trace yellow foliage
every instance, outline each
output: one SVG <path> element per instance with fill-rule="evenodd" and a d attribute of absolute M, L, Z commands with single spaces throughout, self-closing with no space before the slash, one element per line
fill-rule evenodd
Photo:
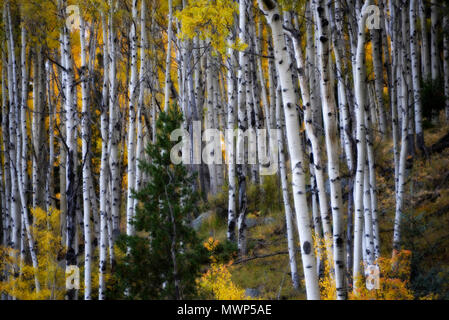
<path fill-rule="evenodd" d="M 20 300 L 54 300 L 63 299 L 65 291 L 65 272 L 63 264 L 59 264 L 58 257 L 63 256 L 63 248 L 61 244 L 60 228 L 59 224 L 60 218 L 60 211 L 51 208 L 48 213 L 39 208 L 30 210 L 35 222 L 31 229 L 36 245 L 37 250 L 38 268 L 37 272 L 27 261 L 20 261 L 20 257 L 19 252 L 10 248 L 0 247 L 0 272 L 9 276 L 4 281 L 0 282 L 0 291 L 15 297 Z M 37 274 L 41 291 L 37 292 L 35 286 L 35 274 Z"/>
<path fill-rule="evenodd" d="M 337 293 L 335 284 L 333 276 L 333 268 L 334 262 L 332 254 L 327 258 L 326 252 L 326 248 L 332 246 L 332 243 L 326 243 L 326 239 L 314 236 L 315 248 L 315 252 L 316 256 L 321 256 L 321 260 L 324 261 L 324 274 L 319 281 L 320 291 L 322 300 L 335 300 L 337 295 L 335 294 Z"/>
<path fill-rule="evenodd" d="M 378 265 L 381 273 L 380 278 L 380 289 L 368 290 L 366 286 L 365 278 L 361 276 L 357 279 L 357 289 L 353 292 L 349 292 L 349 300 L 410 300 L 414 299 L 413 293 L 408 287 L 411 270 L 411 251 L 403 250 L 392 259 L 380 257 L 375 263 Z M 324 262 L 324 273 L 319 282 L 321 297 L 322 300 L 335 300 L 337 292 L 333 275 L 333 256 L 325 260 L 326 245 L 325 240 L 318 237 L 314 237 L 316 254 L 321 257 Z M 429 295 L 428 299 L 435 298 Z"/>
<path fill-rule="evenodd" d="M 356 300 L 410 300 L 414 299 L 413 292 L 408 287 L 411 270 L 411 252 L 407 250 L 401 250 L 393 259 L 380 257 L 376 262 L 379 267 L 381 272 L 380 279 L 380 288 L 377 290 L 367 290 L 365 284 L 363 277 L 361 277 L 357 280 L 358 288 L 353 292 L 349 294 L 349 299 Z"/>
<path fill-rule="evenodd" d="M 179 35 L 180 39 L 191 39 L 199 34 L 200 39 L 210 41 L 213 48 L 223 55 L 226 55 L 227 41 L 230 33 L 230 29 L 233 24 L 235 15 L 238 10 L 238 4 L 229 0 L 198 0 L 192 2 L 182 10 L 175 13 L 175 17 L 181 21 L 181 29 Z M 244 51 L 245 45 L 238 41 L 231 46 L 240 49 Z"/>
<path fill-rule="evenodd" d="M 217 263 L 215 257 L 212 256 L 210 269 L 197 280 L 198 289 L 201 294 L 212 299 L 221 300 L 241 300 L 248 299 L 245 295 L 245 291 L 234 284 L 231 278 L 232 276 L 229 269 L 233 262 L 232 261 L 227 264 L 223 264 Z M 211 237 L 204 243 L 204 247 L 211 252 L 218 246 L 219 242 Z"/>

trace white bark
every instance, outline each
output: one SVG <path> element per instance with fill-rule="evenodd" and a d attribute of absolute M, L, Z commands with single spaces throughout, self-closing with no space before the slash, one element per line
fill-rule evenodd
<path fill-rule="evenodd" d="M 272 0 L 259 0 L 259 7 L 265 12 L 268 21 L 271 26 L 274 49 L 274 54 L 280 80 L 286 124 L 286 129 L 292 172 L 293 197 L 294 199 L 297 222 L 298 232 L 300 240 L 304 274 L 307 294 L 307 298 L 313 300 L 319 300 L 320 296 L 314 249 L 311 226 L 311 220 L 309 216 L 305 185 L 305 176 L 304 147 L 299 132 L 300 134 L 296 96 L 292 79 L 292 72 L 291 67 L 286 63 L 288 54 L 284 36 L 281 17 L 277 3 Z"/>
<path fill-rule="evenodd" d="M 136 163 L 135 159 L 136 151 L 136 104 L 138 79 L 137 68 L 137 32 L 136 28 L 137 22 L 137 0 L 132 0 L 132 16 L 130 37 L 131 59 L 131 76 L 129 84 L 129 123 L 128 130 L 127 153 L 127 171 L 128 175 L 127 177 L 128 181 L 127 186 L 127 212 L 126 217 L 127 221 L 126 228 L 126 234 L 130 236 L 134 235 L 134 228 L 132 223 L 134 218 L 134 208 L 135 208 L 133 195 L 132 194 L 136 181 L 135 177 Z"/>
<path fill-rule="evenodd" d="M 141 35 L 140 66 L 139 77 L 140 84 L 139 93 L 138 107 L 137 114 L 137 137 L 136 160 L 135 190 L 138 191 L 141 189 L 142 181 L 142 171 L 139 165 L 139 161 L 144 160 L 144 130 L 143 126 L 142 119 L 144 108 L 145 89 L 147 85 L 147 75 L 145 74 L 147 71 L 147 60 L 146 51 L 148 48 L 148 43 L 146 27 L 146 2 L 142 0 L 141 5 L 141 15 L 140 19 Z M 134 204 L 134 215 L 137 206 L 137 202 L 135 199 Z"/>
<path fill-rule="evenodd" d="M 287 238 L 289 257 L 290 269 L 294 289 L 299 289 L 299 280 L 298 276 L 295 249 L 294 232 L 292 223 L 293 215 L 289 197 L 287 176 L 285 155 L 284 146 L 284 137 L 283 128 L 284 126 L 281 111 L 282 106 L 281 91 L 279 87 L 276 96 L 276 113 L 277 135 L 277 139 L 279 151 L 279 165 L 281 181 L 282 194 L 284 206 L 287 231 Z"/>
<path fill-rule="evenodd" d="M 18 250 L 20 243 L 20 236 L 19 232 L 20 228 L 20 214 L 17 201 L 19 201 L 18 186 L 16 167 L 17 153 L 18 149 L 16 149 L 18 126 L 17 115 L 18 117 L 18 90 L 16 68 L 17 70 L 16 59 L 14 51 L 15 46 L 12 32 L 9 2 L 4 2 L 4 15 L 5 27 L 6 43 L 8 55 L 8 73 L 8 82 L 9 108 L 9 141 L 8 150 L 10 162 L 11 190 L 10 211 L 11 223 L 10 227 L 11 231 L 11 239 L 10 244 L 11 248 Z"/>
<path fill-rule="evenodd" d="M 356 131 L 357 153 L 357 165 L 355 181 L 354 198 L 355 219 L 354 228 L 354 245 L 353 268 L 353 285 L 354 291 L 357 287 L 357 280 L 361 275 L 362 246 L 363 220 L 363 196 L 366 150 L 366 137 L 364 121 L 364 115 L 366 100 L 366 86 L 365 81 L 366 77 L 365 60 L 365 39 L 366 41 L 365 28 L 367 14 L 362 14 L 371 1 L 367 1 L 362 9 L 362 13 L 358 21 L 358 28 L 359 30 L 357 42 L 357 53 L 355 58 L 356 62 L 355 82 L 356 110 L 356 119 L 357 127 Z"/>
<path fill-rule="evenodd" d="M 76 132 L 76 127 L 77 109 L 74 100 L 74 92 L 75 88 L 71 47 L 70 35 L 68 28 L 64 25 L 62 33 L 63 46 L 62 59 L 64 62 L 66 82 L 65 93 L 65 104 L 64 108 L 66 120 L 66 146 L 67 150 L 66 167 L 66 177 L 67 183 L 66 187 L 67 207 L 67 238 L 66 269 L 70 266 L 76 265 L 76 214 L 76 204 L 75 171 L 76 163 L 77 145 L 75 136 Z M 66 291 L 69 300 L 74 299 L 77 293 L 76 289 Z M 64 18 L 67 5 L 66 0 L 62 0 L 61 5 L 61 9 Z"/>
<path fill-rule="evenodd" d="M 373 232 L 373 228 L 371 212 L 371 201 L 369 181 L 369 171 L 365 169 L 364 178 L 364 198 L 363 202 L 364 206 L 364 236 L 363 240 L 364 248 L 364 261 L 365 265 L 371 265 L 374 260 L 374 249 Z"/>
<path fill-rule="evenodd" d="M 168 0 L 169 9 L 168 20 L 167 43 L 167 49 L 165 71 L 165 86 L 164 88 L 165 92 L 164 107 L 168 110 L 170 94 L 170 86 L 171 80 L 170 76 L 171 66 L 171 52 L 173 33 L 172 27 L 173 17 L 173 0 Z"/>
<path fill-rule="evenodd" d="M 325 5 L 323 0 L 318 0 L 316 10 L 316 19 L 318 27 L 319 43 L 318 50 L 319 66 L 321 77 L 320 85 L 321 91 L 322 108 L 328 164 L 328 174 L 330 182 L 330 192 L 332 213 L 333 229 L 333 253 L 337 295 L 337 299 L 341 300 L 346 298 L 345 277 L 344 239 L 343 220 L 342 215 L 343 203 L 340 177 L 339 158 L 339 141 L 337 129 L 337 112 L 333 89 L 333 84 L 331 81 L 331 73 L 329 69 L 329 44 L 330 38 L 329 27 L 329 9 Z"/>
<path fill-rule="evenodd" d="M 313 162 L 311 163 L 316 181 L 316 192 L 318 197 L 321 220 L 328 258 L 332 256 L 332 232 L 331 219 L 329 212 L 328 200 L 325 188 L 324 169 L 321 158 L 322 150 L 321 152 L 320 142 L 316 134 L 312 118 L 312 109 L 310 95 L 309 82 L 305 72 L 305 63 L 300 43 L 299 35 L 295 33 L 291 33 L 297 66 L 304 114 L 304 120 L 307 138 L 310 142 L 312 148 Z"/>
<path fill-rule="evenodd" d="M 107 117 L 108 101 L 109 65 L 109 59 L 105 58 L 103 61 L 103 68 L 104 72 L 103 77 L 103 81 L 101 113 L 101 131 L 102 143 L 101 156 L 100 179 L 99 183 L 100 197 L 100 244 L 99 267 L 99 300 L 104 300 L 105 298 L 106 288 L 105 281 L 107 245 L 107 197 L 108 183 L 107 179 L 108 173 L 108 115 Z M 103 56 L 108 58 L 108 38 L 106 20 L 102 12 L 103 38 Z"/>
<path fill-rule="evenodd" d="M 371 30 L 372 44 L 372 56 L 374 69 L 375 85 L 375 93 L 377 102 L 379 117 L 379 124 L 380 134 L 382 137 L 386 135 L 387 129 L 386 116 L 385 105 L 383 96 L 384 82 L 384 73 L 382 61 L 382 44 L 381 39 L 380 30 L 373 29 Z M 374 123 L 375 119 L 372 119 Z"/>
<path fill-rule="evenodd" d="M 89 148 L 90 140 L 90 112 L 88 102 L 88 81 L 87 76 L 88 72 L 87 61 L 86 34 L 86 24 L 83 17 L 80 18 L 80 33 L 81 55 L 81 70 L 82 110 L 82 154 L 83 158 L 82 179 L 83 201 L 83 206 L 84 244 L 85 248 L 84 267 L 84 300 L 91 300 L 91 276 L 92 254 L 92 239 L 90 222 L 91 212 L 91 206 L 89 188 L 89 180 L 91 176 L 90 163 L 90 152 Z"/>
<path fill-rule="evenodd" d="M 423 150 L 424 146 L 424 135 L 422 125 L 422 112 L 421 89 L 420 74 L 419 70 L 418 39 L 418 33 L 416 23 L 417 18 L 416 5 L 416 0 L 410 0 L 410 12 L 409 10 L 410 18 L 410 40 L 411 64 L 413 84 L 414 111 L 416 138 L 419 149 Z"/>
<path fill-rule="evenodd" d="M 400 76 L 400 87 L 399 91 L 401 103 L 401 112 L 402 116 L 401 131 L 401 145 L 398 172 L 396 177 L 396 205 L 394 225 L 393 244 L 393 256 L 394 258 L 401 248 L 401 225 L 404 205 L 406 169 L 407 156 L 409 151 L 407 142 L 409 125 L 409 95 L 407 79 L 408 77 L 405 68 L 401 68 L 401 72 L 397 74 Z M 399 61 L 403 67 L 407 62 L 407 55 L 406 50 L 407 41 L 403 38 L 402 41 L 403 45 L 400 51 L 401 60 Z M 402 28 L 403 32 L 407 30 L 405 21 L 402 21 Z M 403 13 L 402 20 L 406 17 Z"/>
<path fill-rule="evenodd" d="M 248 74 L 248 60 L 247 53 L 243 51 L 239 51 L 239 65 L 237 77 L 237 81 L 238 85 L 237 90 L 238 95 L 237 99 L 238 109 L 238 127 L 237 148 L 237 159 L 245 159 L 244 155 L 245 153 L 243 132 L 248 128 L 247 125 L 248 122 L 246 110 L 246 90 Z M 246 165 L 242 163 L 237 162 L 236 169 L 239 187 L 238 224 L 238 248 L 242 255 L 246 255 L 246 224 L 247 206 L 246 183 Z M 246 43 L 246 0 L 240 0 L 239 5 L 239 37 L 242 42 Z"/>
<path fill-rule="evenodd" d="M 116 44 L 118 40 L 115 30 L 114 16 L 116 0 L 109 0 L 110 7 L 109 22 L 108 30 L 109 28 L 109 134 L 109 144 L 108 148 L 109 162 L 111 174 L 111 205 L 112 227 L 112 239 L 115 243 L 116 238 L 119 233 L 119 218 L 120 210 L 121 188 L 121 181 L 119 163 L 119 148 L 121 128 L 121 120 L 119 114 L 118 98 L 116 78 L 117 68 L 117 51 Z"/>
<path fill-rule="evenodd" d="M 227 148 L 226 146 L 228 165 L 228 222 L 227 239 L 230 241 L 235 241 L 236 208 L 236 186 L 235 182 L 236 176 L 235 153 L 235 144 L 234 135 L 228 135 L 226 136 Z M 232 48 L 228 48 L 228 56 L 229 54 L 228 62 L 227 85 L 228 90 L 227 95 L 228 99 L 227 104 L 228 109 L 227 114 L 227 129 L 234 131 L 235 123 L 235 113 L 237 105 L 235 90 L 235 69 L 236 61 L 234 52 Z M 232 42 L 231 38 L 230 42 Z"/>

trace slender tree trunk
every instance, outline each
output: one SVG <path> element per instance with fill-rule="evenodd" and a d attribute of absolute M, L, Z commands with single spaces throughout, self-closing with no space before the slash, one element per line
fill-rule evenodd
<path fill-rule="evenodd" d="M 167 49 L 165 69 L 165 86 L 164 88 L 165 92 L 164 107 L 168 109 L 170 94 L 170 86 L 171 80 L 170 76 L 171 66 L 171 52 L 173 33 L 172 29 L 173 15 L 173 0 L 168 0 L 169 11 L 168 20 L 167 43 Z"/>
<path fill-rule="evenodd" d="M 309 82 L 305 74 L 305 63 L 300 44 L 299 32 L 294 31 L 289 32 L 293 39 L 293 44 L 298 71 L 298 75 L 301 91 L 304 114 L 304 120 L 307 138 L 311 145 L 312 151 L 311 166 L 313 166 L 313 170 L 316 181 L 316 191 L 319 202 L 320 214 L 327 255 L 330 260 L 333 255 L 332 244 L 332 233 L 331 218 L 329 212 L 328 200 L 325 188 L 324 169 L 321 158 L 322 150 L 321 152 L 320 142 L 316 134 L 313 122 L 312 109 L 310 95 Z"/>
<path fill-rule="evenodd" d="M 127 194 L 127 222 L 126 233 L 130 236 L 134 235 L 133 218 L 134 220 L 134 199 L 132 194 L 136 181 L 135 169 L 136 171 L 136 144 L 136 102 L 138 85 L 137 62 L 137 0 L 132 0 L 132 19 L 130 36 L 131 58 L 131 76 L 129 86 L 129 120 L 127 150 L 128 159 L 127 164 L 128 179 Z"/>
<path fill-rule="evenodd" d="M 88 105 L 88 74 L 87 59 L 86 36 L 86 27 L 84 18 L 81 18 L 80 25 L 81 62 L 81 72 L 82 106 L 82 146 L 83 166 L 82 170 L 83 208 L 84 216 L 83 214 L 85 256 L 84 265 L 84 280 L 85 284 L 84 293 L 84 300 L 91 300 L 91 276 L 92 254 L 92 241 L 90 221 L 90 216 L 91 206 L 89 188 L 89 180 L 91 176 L 90 151 L 89 145 L 91 140 L 90 129 L 90 109 Z"/>
<path fill-rule="evenodd" d="M 292 210 L 290 204 L 287 176 L 285 156 L 284 145 L 284 137 L 283 128 L 284 126 L 281 111 L 282 106 L 281 91 L 279 88 L 276 95 L 276 112 L 277 134 L 277 139 L 279 151 L 279 166 L 280 172 L 282 193 L 285 213 L 287 232 L 287 237 L 289 256 L 290 267 L 293 286 L 295 289 L 299 289 L 299 281 L 297 269 L 296 257 L 295 250 L 296 252 L 294 237 L 294 232 L 292 222 Z"/>
<path fill-rule="evenodd" d="M 101 116 L 101 135 L 102 141 L 100 175 L 99 185 L 100 195 L 100 243 L 99 266 L 99 300 L 104 300 L 106 292 L 105 275 L 106 271 L 107 239 L 107 210 L 108 170 L 108 117 L 107 113 L 108 107 L 108 88 L 109 80 L 108 37 L 106 20 L 102 12 L 103 40 L 103 55 L 105 58 L 103 61 L 103 86 L 102 93 Z"/>
<path fill-rule="evenodd" d="M 357 282 L 361 274 L 361 269 L 363 232 L 363 196 L 366 152 L 366 132 L 364 114 L 366 102 L 366 86 L 365 81 L 366 77 L 365 60 L 365 42 L 366 38 L 364 30 L 367 18 L 367 14 L 362 13 L 359 19 L 358 24 L 359 32 L 357 42 L 356 69 L 355 85 L 356 107 L 356 117 L 357 127 L 356 131 L 357 153 L 357 165 L 355 181 L 354 198 L 354 216 L 355 220 L 354 227 L 354 245 L 353 268 L 353 284 L 354 292 L 357 288 Z M 365 8 L 369 5 L 370 1 L 366 1 L 364 7 L 361 12 L 365 12 Z"/>
<path fill-rule="evenodd" d="M 119 153 L 119 146 L 121 139 L 121 120 L 119 114 L 118 98 L 116 77 L 117 69 L 117 47 L 116 47 L 118 40 L 115 30 L 114 15 L 116 2 L 114 0 L 110 0 L 109 33 L 109 119 L 109 146 L 108 148 L 109 162 L 111 174 L 111 204 L 112 226 L 112 239 L 114 243 L 120 233 L 119 229 L 121 190 L 120 164 Z M 113 248 L 112 243 L 109 248 Z"/>
<path fill-rule="evenodd" d="M 20 245 L 20 214 L 17 201 L 19 201 L 17 174 L 16 166 L 18 154 L 17 141 L 18 124 L 17 120 L 18 110 L 18 92 L 17 76 L 16 72 L 17 68 L 16 63 L 14 39 L 12 33 L 10 8 L 9 1 L 5 1 L 4 6 L 4 16 L 5 26 L 6 44 L 8 48 L 8 63 L 7 67 L 8 71 L 8 83 L 9 105 L 9 141 L 8 150 L 10 162 L 11 190 L 11 204 L 10 208 L 11 226 L 11 239 L 10 244 L 11 248 L 18 250 Z"/>
<path fill-rule="evenodd" d="M 438 46 L 438 30 L 439 16 L 438 11 L 441 5 L 435 0 L 431 0 L 431 76 L 434 81 L 438 79 L 440 75 L 440 52 Z"/>
<path fill-rule="evenodd" d="M 66 188 L 67 206 L 67 236 L 66 271 L 72 266 L 77 266 L 76 248 L 75 244 L 76 230 L 76 178 L 75 173 L 77 144 L 75 139 L 77 110 L 74 101 L 74 91 L 75 87 L 72 60 L 70 36 L 67 26 L 64 25 L 62 32 L 63 46 L 62 59 L 64 63 L 66 77 L 65 98 L 66 134 L 66 140 L 65 144 L 67 149 L 66 170 L 66 176 L 67 184 Z M 67 298 L 72 301 L 77 293 L 77 289 L 69 289 L 67 292 Z M 62 17 L 66 17 L 66 0 L 61 0 L 61 11 Z"/>
<path fill-rule="evenodd" d="M 313 300 L 319 300 L 320 296 L 316 266 L 316 262 L 312 235 L 311 220 L 308 213 L 308 208 L 305 185 L 305 176 L 304 147 L 300 135 L 296 97 L 293 83 L 291 66 L 286 63 L 288 54 L 284 36 L 281 17 L 279 11 L 278 4 L 272 0 L 259 0 L 259 6 L 261 10 L 265 12 L 268 22 L 271 26 L 274 48 L 274 54 L 280 80 L 286 124 L 287 137 L 292 171 L 292 175 L 293 195 L 295 206 L 299 238 L 300 238 L 304 274 L 307 294 L 307 298 Z"/>
<path fill-rule="evenodd" d="M 443 45 L 444 49 L 443 50 L 443 60 L 444 70 L 443 74 L 445 75 L 444 80 L 444 94 L 446 98 L 445 101 L 445 112 L 446 122 L 449 123 L 449 67 L 449 37 L 448 32 L 444 33 Z M 443 21 L 443 26 L 444 30 L 448 30 L 449 28 L 449 17 L 445 14 Z M 449 8 L 448 4 L 445 8 Z"/>
<path fill-rule="evenodd" d="M 324 122 L 325 135 L 328 163 L 328 174 L 330 182 L 330 186 L 333 229 L 333 244 L 335 277 L 337 293 L 337 299 L 341 300 L 346 298 L 345 264 L 344 253 L 344 233 L 342 213 L 343 206 L 339 164 L 339 144 L 337 128 L 337 113 L 333 89 L 333 85 L 330 80 L 331 75 L 329 69 L 329 44 L 330 38 L 329 27 L 329 8 L 325 5 L 323 0 L 317 1 L 317 8 L 316 19 L 318 27 L 318 32 L 320 40 L 318 54 L 320 58 L 320 66 L 321 80 L 320 84 L 322 100 L 322 110 Z"/>
<path fill-rule="evenodd" d="M 422 76 L 423 80 L 429 80 L 431 76 L 431 61 L 429 53 L 430 52 L 429 47 L 429 43 L 426 12 L 425 4 L 424 0 L 419 0 L 419 11 L 421 27 L 421 42 L 422 40 L 421 56 Z"/>
<path fill-rule="evenodd" d="M 244 138 L 243 133 L 248 129 L 247 124 L 248 122 L 246 108 L 246 89 L 248 74 L 248 60 L 247 53 L 243 51 L 239 51 L 239 65 L 237 78 L 238 84 L 237 92 L 238 94 L 237 102 L 238 106 L 238 123 L 237 152 L 237 163 L 236 170 L 239 188 L 238 207 L 238 248 L 242 255 L 246 255 L 246 226 L 247 204 L 246 183 L 246 179 L 245 150 Z M 240 0 L 239 5 L 239 40 L 246 43 L 246 0 Z"/>
<path fill-rule="evenodd" d="M 235 240 L 235 235 L 236 215 L 237 211 L 236 204 L 236 175 L 235 152 L 234 127 L 235 129 L 235 113 L 237 105 L 235 85 L 236 80 L 235 73 L 235 69 L 236 61 L 234 51 L 231 47 L 228 50 L 228 65 L 227 82 L 228 94 L 227 92 L 228 99 L 227 124 L 228 134 L 226 135 L 227 141 L 228 176 L 228 219 L 227 240 L 234 242 Z M 228 42 L 232 43 L 233 39 L 232 37 Z"/>
<path fill-rule="evenodd" d="M 381 30 L 371 29 L 372 47 L 372 51 L 374 70 L 375 82 L 374 80 L 375 88 L 375 92 L 377 103 L 379 115 L 379 122 L 380 134 L 383 138 L 387 131 L 386 114 L 385 105 L 383 96 L 384 82 L 384 73 L 382 61 L 382 43 L 380 34 Z"/>
<path fill-rule="evenodd" d="M 414 107 L 416 138 L 417 143 L 418 147 L 423 152 L 425 147 L 424 140 L 424 135 L 422 125 L 422 110 L 421 91 L 421 87 L 419 67 L 418 44 L 418 33 L 416 23 L 417 18 L 416 5 L 416 0 L 411 0 L 410 3 L 410 42 L 411 62 L 413 82 L 413 87 Z"/>

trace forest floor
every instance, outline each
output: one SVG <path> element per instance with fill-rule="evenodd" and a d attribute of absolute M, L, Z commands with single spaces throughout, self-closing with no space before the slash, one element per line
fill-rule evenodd
<path fill-rule="evenodd" d="M 413 160 L 409 159 L 406 202 L 402 231 L 403 235 L 402 249 L 412 251 L 411 275 L 408 285 L 417 299 L 434 292 L 441 299 L 449 299 L 449 148 L 445 147 L 449 139 L 449 127 L 436 127 L 425 130 L 425 139 L 428 150 L 428 156 L 424 157 L 417 153 Z M 287 247 L 286 229 L 280 191 L 276 177 L 267 177 L 261 187 L 250 186 L 248 190 L 248 200 L 249 206 L 248 253 L 245 259 L 237 258 L 231 267 L 232 279 L 239 287 L 257 292 L 259 298 L 268 299 L 305 299 L 305 290 L 302 280 L 300 289 L 296 291 L 292 285 Z M 383 142 L 377 141 L 375 145 L 380 230 L 381 236 L 382 256 L 390 258 L 395 210 L 394 187 L 393 149 L 391 141 Z M 210 200 L 208 206 L 212 213 L 202 226 L 199 233 L 204 239 L 211 237 L 223 242 L 226 237 L 226 191 Z M 300 279 L 302 279 L 302 266 L 299 252 L 296 257 Z M 348 192 L 347 185 L 343 180 L 344 194 Z"/>

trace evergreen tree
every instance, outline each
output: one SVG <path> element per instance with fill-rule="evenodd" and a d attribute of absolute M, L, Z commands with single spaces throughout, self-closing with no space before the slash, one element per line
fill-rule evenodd
<path fill-rule="evenodd" d="M 199 195 L 191 190 L 195 177 L 190 175 L 184 165 L 180 164 L 176 165 L 171 162 L 170 151 L 177 142 L 170 141 L 170 133 L 181 126 L 182 116 L 174 106 L 166 111 L 161 113 L 157 122 L 157 142 L 148 146 L 146 151 L 152 162 L 141 162 L 139 168 L 149 176 L 149 182 L 138 192 L 134 192 L 134 196 L 138 203 L 135 218 L 132 222 L 136 231 L 136 236 L 123 236 L 118 243 L 119 247 L 128 253 L 117 266 L 118 289 L 122 292 L 126 291 L 128 299 L 183 299 L 195 297 L 196 286 L 195 281 L 200 271 L 200 263 L 205 260 L 206 252 L 196 234 L 189 224 L 188 217 L 196 205 Z"/>

